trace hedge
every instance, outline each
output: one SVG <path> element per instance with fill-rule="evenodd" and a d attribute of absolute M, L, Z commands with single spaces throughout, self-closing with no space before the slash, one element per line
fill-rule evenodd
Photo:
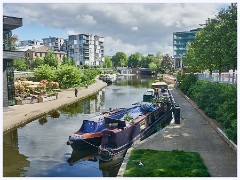
<path fill-rule="evenodd" d="M 194 80 L 194 75 L 192 74 L 179 76 L 178 77 L 180 80 L 178 84 L 179 89 L 189 97 L 197 104 L 199 108 L 205 112 L 205 114 L 211 118 L 216 119 L 222 126 L 224 131 L 228 137 L 230 139 L 237 144 L 237 85 L 233 84 L 227 84 L 216 82 L 211 82 L 199 80 Z"/>

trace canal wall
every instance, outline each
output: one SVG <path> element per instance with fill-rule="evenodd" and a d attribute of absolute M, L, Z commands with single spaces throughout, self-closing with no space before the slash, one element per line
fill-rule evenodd
<path fill-rule="evenodd" d="M 51 101 L 40 103 L 30 104 L 20 105 L 10 106 L 6 108 L 3 108 L 3 127 L 2 132 L 6 133 L 18 127 L 24 126 L 25 124 L 30 122 L 52 111 L 73 103 L 92 95 L 96 93 L 100 90 L 107 86 L 107 83 L 104 82 L 96 78 L 96 82 L 93 84 L 88 86 L 88 88 L 82 88 L 78 90 L 78 95 L 79 96 L 75 97 L 74 89 L 66 89 L 61 91 L 58 95 L 58 99 Z"/>

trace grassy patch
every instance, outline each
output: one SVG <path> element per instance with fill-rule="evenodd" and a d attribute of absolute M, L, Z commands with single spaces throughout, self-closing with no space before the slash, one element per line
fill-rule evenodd
<path fill-rule="evenodd" d="M 175 151 L 177 150 L 171 151 L 161 151 L 145 149 L 134 149 L 131 153 L 125 172 L 123 176 L 126 177 L 211 177 L 202 159 L 198 153 L 193 152 Z"/>

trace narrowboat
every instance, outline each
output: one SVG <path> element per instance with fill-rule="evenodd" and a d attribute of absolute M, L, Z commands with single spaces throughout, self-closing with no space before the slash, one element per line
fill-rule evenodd
<path fill-rule="evenodd" d="M 82 125 L 78 131 L 68 137 L 67 145 L 71 145 L 72 149 L 76 149 L 83 148 L 91 146 L 99 146 L 101 142 L 101 131 L 105 128 L 104 121 L 104 117 L 107 116 L 111 116 L 115 117 L 118 113 L 121 114 L 125 112 L 125 110 L 124 108 L 120 108 L 118 109 L 110 110 L 102 113 L 87 120 L 83 120 L 83 121 Z"/>
<path fill-rule="evenodd" d="M 101 144 L 98 149 L 99 151 L 99 155 L 101 160 L 106 161 L 112 160 L 116 156 L 123 151 L 132 146 L 133 143 L 138 140 L 145 136 L 156 124 L 168 119 L 172 119 L 173 106 L 172 102 L 173 102 L 171 94 L 170 95 L 163 97 L 161 94 L 159 99 L 154 99 L 153 103 L 143 103 L 139 104 L 138 112 L 133 115 L 130 112 L 128 115 L 130 120 L 126 120 L 115 119 L 111 117 L 104 117 L 106 125 L 115 124 L 112 129 L 104 129 L 102 132 L 102 139 Z M 167 91 L 169 94 L 170 92 L 168 89 Z"/>
<path fill-rule="evenodd" d="M 120 120 L 124 118 L 129 112 L 133 112 L 135 108 L 136 107 L 132 107 L 130 108 L 121 108 L 109 111 L 104 112 L 101 114 L 97 116 L 93 117 L 88 120 L 83 120 L 82 126 L 81 127 L 78 131 L 73 134 L 69 136 L 69 138 L 67 142 L 67 145 L 71 145 L 72 149 L 76 149 L 83 148 L 91 146 L 97 147 L 101 144 L 102 132 L 105 128 L 113 128 L 112 126 L 115 124 L 107 123 L 105 117 L 108 117 L 112 119 L 118 119 Z"/>

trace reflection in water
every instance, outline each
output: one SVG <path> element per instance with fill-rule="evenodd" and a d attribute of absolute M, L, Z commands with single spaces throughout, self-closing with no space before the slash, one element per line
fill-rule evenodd
<path fill-rule="evenodd" d="M 75 164 L 81 163 L 85 161 L 89 161 L 98 162 L 99 164 L 99 168 L 102 172 L 103 177 L 116 177 L 118 173 L 118 172 L 127 150 L 126 150 L 121 153 L 120 153 L 110 161 L 103 161 L 100 159 L 99 158 L 98 149 L 95 147 L 87 147 L 89 148 L 84 148 L 76 150 L 76 149 L 73 150 L 71 156 L 67 161 L 71 167 L 72 166 Z"/>
<path fill-rule="evenodd" d="M 106 162 L 96 159 L 86 158 L 87 154 L 72 152 L 72 148 L 66 144 L 69 135 L 78 130 L 81 126 L 84 119 L 88 119 L 100 112 L 113 108 L 131 107 L 131 104 L 142 101 L 142 95 L 154 80 L 150 78 L 144 79 L 140 79 L 135 76 L 131 77 L 123 77 L 121 80 L 119 79 L 114 83 L 98 93 L 85 99 L 79 101 L 71 105 L 66 106 L 50 113 L 27 124 L 22 127 L 7 133 L 3 137 L 3 176 L 6 177 L 61 177 L 91 177 L 116 176 L 120 165 L 117 163 L 122 161 L 121 157 L 112 162 Z M 89 148 L 86 153 L 92 153 Z M 76 161 L 76 159 L 82 159 L 85 161 Z"/>
<path fill-rule="evenodd" d="M 27 157 L 22 154 L 19 153 L 17 133 L 17 129 L 3 136 L 3 165 L 4 163 L 3 170 L 3 176 L 6 177 L 18 177 L 25 176 L 25 172 L 26 172 L 24 168 L 29 166 L 30 164 L 30 163 L 27 159 Z"/>
<path fill-rule="evenodd" d="M 79 114 L 92 114 L 100 111 L 101 109 L 104 105 L 104 90 L 100 91 L 98 93 L 84 99 L 75 103 L 71 104 L 59 109 L 59 112 L 62 114 L 68 115 L 69 117 L 78 115 Z"/>
<path fill-rule="evenodd" d="M 56 118 L 59 118 L 60 116 L 60 114 L 58 110 L 55 110 L 51 112 L 50 111 L 49 116 L 54 119 Z"/>
<path fill-rule="evenodd" d="M 42 117 L 38 119 L 40 120 L 38 120 L 40 125 L 43 125 L 48 122 L 47 119 L 47 117 L 45 116 Z"/>

